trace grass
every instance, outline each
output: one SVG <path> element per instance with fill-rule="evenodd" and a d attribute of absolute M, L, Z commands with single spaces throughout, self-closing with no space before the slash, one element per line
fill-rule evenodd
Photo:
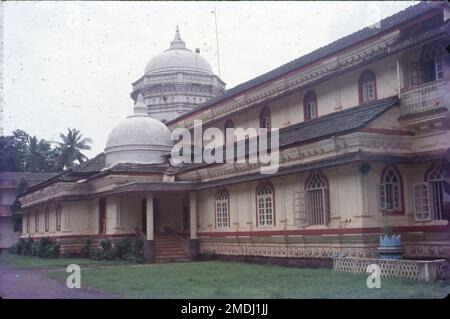
<path fill-rule="evenodd" d="M 133 262 L 122 260 L 96 260 L 84 258 L 65 258 L 61 257 L 52 259 L 40 258 L 32 256 L 26 256 L 7 254 L 0 254 L 0 265 L 4 265 L 16 268 L 31 269 L 43 269 L 62 268 L 66 268 L 70 264 L 77 264 L 81 266 L 88 267 L 93 267 L 115 265 L 125 265 L 130 264 Z"/>
<path fill-rule="evenodd" d="M 402 280 L 381 280 L 381 289 L 368 289 L 366 285 L 367 276 L 338 273 L 328 269 L 306 269 L 228 262 L 211 261 L 207 262 L 199 262 L 147 265 L 140 265 L 133 267 L 117 267 L 90 269 L 82 270 L 81 278 L 82 286 L 95 288 L 130 298 L 303 298 L 443 298 L 450 293 L 450 285 L 441 283 L 427 283 Z M 62 272 L 53 272 L 48 275 L 60 281 L 65 281 L 67 274 Z"/>

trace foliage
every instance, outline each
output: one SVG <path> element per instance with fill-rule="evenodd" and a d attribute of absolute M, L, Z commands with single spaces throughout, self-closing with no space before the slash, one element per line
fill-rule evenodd
<path fill-rule="evenodd" d="M 0 171 L 18 171 L 41 172 L 51 172 L 56 170 L 55 161 L 56 163 L 57 154 L 55 150 L 51 148 L 51 143 L 43 139 L 39 139 L 35 136 L 31 136 L 21 130 L 16 130 L 9 136 L 0 136 L 0 159 Z"/>
<path fill-rule="evenodd" d="M 115 257 L 120 259 L 124 259 L 125 255 L 129 253 L 131 248 L 130 241 L 128 238 L 123 238 L 114 242 L 114 251 Z"/>
<path fill-rule="evenodd" d="M 102 239 L 100 242 L 100 248 L 92 248 L 90 251 L 90 257 L 96 260 L 114 260 L 118 259 L 125 260 L 129 260 L 135 262 L 144 262 L 143 249 L 143 242 L 140 240 L 135 240 L 131 242 L 128 238 L 123 238 L 113 242 L 109 239 Z"/>
<path fill-rule="evenodd" d="M 86 239 L 85 242 L 84 246 L 82 247 L 81 252 L 82 257 L 86 258 L 90 258 L 91 257 L 92 243 L 90 239 Z"/>
<path fill-rule="evenodd" d="M 394 228 L 390 225 L 388 216 L 383 216 L 382 230 L 382 234 L 387 236 L 390 237 L 394 234 L 393 229 Z"/>
<path fill-rule="evenodd" d="M 215 255 L 215 251 L 213 250 L 208 250 L 204 251 L 201 255 L 202 258 L 206 260 L 210 260 L 214 259 Z"/>
<path fill-rule="evenodd" d="M 140 263 L 145 261 L 145 259 L 143 253 L 144 242 L 141 240 L 136 239 L 132 244 L 130 248 L 129 252 L 124 255 L 124 258 L 131 261 Z"/>
<path fill-rule="evenodd" d="M 9 252 L 13 254 L 26 255 L 35 256 L 43 258 L 57 258 L 60 253 L 60 245 L 58 242 L 54 241 L 47 237 L 41 237 L 38 241 L 34 241 L 30 236 L 26 239 L 21 238 L 18 242 L 11 246 Z"/>
<path fill-rule="evenodd" d="M 89 138 L 84 138 L 79 130 L 68 128 L 68 135 L 60 134 L 61 141 L 55 142 L 58 146 L 52 147 L 53 142 L 41 139 L 35 136 L 31 136 L 23 130 L 14 130 L 11 135 L 5 136 L 0 136 L 0 171 L 17 171 L 40 172 L 56 172 L 73 166 L 86 160 L 88 158 L 80 151 L 85 150 L 90 150 L 91 148 L 88 144 L 93 141 Z"/>
<path fill-rule="evenodd" d="M 68 128 L 68 132 L 67 135 L 60 133 L 61 142 L 57 142 L 58 145 L 56 149 L 58 154 L 57 164 L 57 168 L 61 170 L 72 167 L 76 164 L 76 160 L 80 164 L 88 158 L 80 151 L 85 150 L 89 150 L 92 148 L 88 145 L 93 141 L 89 138 L 84 138 L 80 131 L 76 129 L 72 129 Z"/>

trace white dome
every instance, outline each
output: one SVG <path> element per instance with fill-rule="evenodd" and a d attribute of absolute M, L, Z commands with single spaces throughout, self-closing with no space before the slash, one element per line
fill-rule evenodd
<path fill-rule="evenodd" d="M 147 64 L 145 70 L 145 75 L 151 75 L 160 74 L 168 72 L 174 72 L 185 71 L 196 72 L 209 75 L 214 75 L 210 65 L 203 57 L 187 48 L 185 43 L 181 38 L 177 27 L 174 40 L 170 44 L 170 48 L 162 53 L 152 58 Z"/>
<path fill-rule="evenodd" d="M 172 145 L 171 134 L 170 130 L 161 122 L 147 115 L 145 111 L 145 104 L 143 107 L 143 99 L 141 94 L 136 102 L 135 110 L 135 114 L 129 116 L 113 128 L 108 137 L 105 149 L 105 156 L 106 166 L 110 167 L 120 163 L 131 163 L 156 164 L 165 162 L 163 155 L 170 153 Z"/>
<path fill-rule="evenodd" d="M 170 72 L 186 71 L 200 73 L 210 75 L 214 75 L 210 65 L 203 57 L 196 53 L 195 53 L 188 49 L 181 49 L 170 49 L 152 58 L 145 67 L 145 75 L 152 75 Z"/>

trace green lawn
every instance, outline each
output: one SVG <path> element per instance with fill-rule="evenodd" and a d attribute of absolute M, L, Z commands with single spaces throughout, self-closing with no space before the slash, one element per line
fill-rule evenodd
<path fill-rule="evenodd" d="M 130 298 L 442 298 L 450 293 L 450 285 L 439 283 L 426 283 L 403 280 L 381 280 L 381 289 L 368 289 L 366 285 L 366 276 L 337 273 L 329 269 L 306 269 L 228 262 L 211 261 L 207 262 L 175 263 L 170 264 L 140 265 L 129 267 L 124 266 L 83 270 L 81 279 L 82 285 L 121 295 Z M 67 274 L 62 272 L 51 272 L 50 276 L 58 280 L 65 281 Z"/>
<path fill-rule="evenodd" d="M 49 259 L 41 258 L 30 256 L 26 256 L 7 254 L 0 254 L 0 264 L 1 264 L 17 268 L 21 268 L 32 269 L 37 268 L 41 269 L 62 268 L 66 268 L 70 264 L 77 264 L 81 266 L 90 267 L 102 266 L 115 265 L 127 265 L 132 263 L 130 261 L 120 260 L 115 261 L 105 260 L 97 260 L 82 258 L 59 258 Z"/>

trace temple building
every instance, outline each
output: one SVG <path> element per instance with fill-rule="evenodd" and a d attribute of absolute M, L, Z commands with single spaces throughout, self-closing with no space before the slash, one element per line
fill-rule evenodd
<path fill-rule="evenodd" d="M 175 37 L 170 44 L 169 49 L 151 59 L 146 66 L 144 74 L 141 78 L 132 84 L 133 88 L 131 96 L 135 102 L 140 93 L 142 95 L 149 114 L 153 117 L 163 122 L 171 120 L 181 115 L 212 98 L 223 94 L 225 89 L 225 84 L 218 76 L 214 75 L 210 65 L 199 53 L 198 49 L 194 52 L 186 47 L 185 43 L 181 38 L 179 31 L 177 26 Z"/>
<path fill-rule="evenodd" d="M 206 60 L 186 48 L 178 29 L 169 49 L 149 62 L 143 77 L 133 84 L 134 112 L 111 130 L 104 152 L 94 158 L 30 188 L 19 199 L 24 210 L 22 237 L 51 237 L 60 240 L 63 250 L 79 250 L 87 239 L 115 238 L 145 236 L 145 254 L 149 261 L 189 260 L 211 251 L 224 258 L 327 261 L 336 256 L 376 257 L 379 237 L 387 229 L 401 237 L 405 258 L 450 258 L 450 165 L 450 54 L 450 6 L 445 2 L 422 2 L 382 20 L 372 27 L 367 27 L 228 90 L 224 90 L 225 85 L 212 71 Z M 202 120 L 204 128 L 279 128 L 279 170 L 273 174 L 260 174 L 260 163 L 214 163 L 174 164 L 170 154 L 174 144 L 170 132 L 177 128 L 193 129 L 195 120 Z M 223 143 L 239 143 L 236 138 Z"/>

